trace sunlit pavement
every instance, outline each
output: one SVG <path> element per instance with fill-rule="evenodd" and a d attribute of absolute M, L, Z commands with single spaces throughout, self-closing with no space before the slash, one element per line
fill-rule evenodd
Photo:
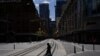
<path fill-rule="evenodd" d="M 52 39 L 48 39 L 43 41 L 38 42 L 34 42 L 24 43 L 7 43 L 9 44 L 5 43 L 1 43 L 0 46 L 0 56 L 44 56 L 46 53 L 47 47 L 47 43 L 51 43 L 50 44 L 52 48 L 51 49 L 52 56 L 100 56 L 100 45 L 95 45 L 95 50 L 93 50 L 93 45 L 91 44 L 80 44 L 76 43 L 68 42 L 57 40 Z M 81 46 L 85 45 L 84 46 L 84 47 Z"/>
<path fill-rule="evenodd" d="M 28 48 L 32 46 L 38 45 L 38 44 L 46 41 L 48 40 L 43 40 L 45 41 L 36 42 L 32 42 L 20 43 L 1 43 L 0 46 L 0 56 L 6 56 L 10 54 L 15 53 Z M 15 44 L 15 48 L 14 46 Z"/>
<path fill-rule="evenodd" d="M 70 42 L 61 41 L 63 45 L 65 48 L 67 55 L 68 56 L 100 56 L 100 45 L 95 45 L 93 50 L 93 45 L 91 44 L 81 44 Z"/>
<path fill-rule="evenodd" d="M 61 42 L 60 42 L 56 40 L 50 39 L 48 40 L 49 39 L 39 42 L 25 43 L 16 43 L 3 44 L 1 45 L 2 47 L 0 47 L 2 50 L 1 51 L 5 49 L 6 48 L 6 50 L 4 51 L 8 50 L 12 50 L 13 51 L 5 52 L 3 54 L 1 52 L 1 56 L 44 56 L 46 53 L 47 47 L 47 43 L 51 43 L 50 44 L 52 48 L 51 50 L 52 56 L 66 56 L 66 52 Z M 15 51 L 14 49 L 14 45 L 15 44 Z M 3 46 L 4 46 L 6 47 L 4 48 Z M 21 45 L 20 46 L 20 44 L 21 44 Z M 7 46 L 8 46 L 8 47 L 7 48 Z"/>

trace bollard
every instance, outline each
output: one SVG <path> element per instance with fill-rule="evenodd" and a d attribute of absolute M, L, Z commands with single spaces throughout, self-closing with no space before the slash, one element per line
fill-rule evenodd
<path fill-rule="evenodd" d="M 93 52 L 95 49 L 95 44 L 93 44 Z"/>
<path fill-rule="evenodd" d="M 82 45 L 82 51 L 84 51 L 84 45 Z"/>
<path fill-rule="evenodd" d="M 14 45 L 14 51 L 15 49 L 15 43 Z"/>
<path fill-rule="evenodd" d="M 76 46 L 74 46 L 74 53 L 76 53 Z"/>

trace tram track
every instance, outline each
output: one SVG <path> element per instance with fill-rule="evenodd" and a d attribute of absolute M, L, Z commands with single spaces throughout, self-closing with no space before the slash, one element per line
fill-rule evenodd
<path fill-rule="evenodd" d="M 51 53 L 52 55 L 55 49 L 55 44 L 53 40 L 52 43 L 50 43 L 52 50 L 51 49 Z M 46 53 L 43 52 L 46 52 L 47 48 L 46 48 L 36 56 L 45 56 Z M 41 54 L 44 53 L 44 55 Z"/>
<path fill-rule="evenodd" d="M 33 46 L 29 48 L 22 50 L 12 54 L 8 55 L 9 56 L 29 56 L 27 54 L 31 53 L 32 52 L 33 52 L 38 49 L 42 49 L 42 48 L 44 49 L 40 51 L 36 56 L 44 56 L 46 52 L 47 48 L 46 46 L 47 42 L 47 41 L 44 42 L 39 44 L 35 46 Z M 57 44 L 52 40 L 50 44 L 52 48 L 51 51 L 52 56 L 53 55 L 57 47 Z"/>
<path fill-rule="evenodd" d="M 34 51 L 43 46 L 47 43 L 45 42 L 46 43 L 41 43 L 35 46 L 33 46 L 29 48 L 22 50 L 12 54 L 8 55 L 9 56 L 23 56 L 29 53 Z"/>
<path fill-rule="evenodd" d="M 51 54 L 53 55 L 57 47 L 57 45 L 53 40 L 52 43 L 50 43 L 52 49 L 51 50 Z M 42 49 L 44 50 L 40 52 L 37 56 L 45 56 L 45 55 L 44 51 L 45 53 L 47 49 L 47 48 L 44 49 Z M 44 53 L 44 55 L 41 54 Z"/>

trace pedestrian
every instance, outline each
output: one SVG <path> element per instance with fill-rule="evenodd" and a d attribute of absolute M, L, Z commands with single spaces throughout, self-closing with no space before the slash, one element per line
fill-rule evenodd
<path fill-rule="evenodd" d="M 51 51 L 51 47 L 49 43 L 47 43 L 47 50 L 45 56 L 52 56 Z"/>

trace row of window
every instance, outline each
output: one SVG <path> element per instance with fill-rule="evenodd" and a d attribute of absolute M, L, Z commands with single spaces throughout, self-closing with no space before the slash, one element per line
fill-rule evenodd
<path fill-rule="evenodd" d="M 0 0 L 0 2 L 21 2 L 21 0 Z"/>
<path fill-rule="evenodd" d="M 87 15 L 89 15 L 100 14 L 100 0 L 84 0 L 85 8 L 85 9 L 87 13 Z"/>

